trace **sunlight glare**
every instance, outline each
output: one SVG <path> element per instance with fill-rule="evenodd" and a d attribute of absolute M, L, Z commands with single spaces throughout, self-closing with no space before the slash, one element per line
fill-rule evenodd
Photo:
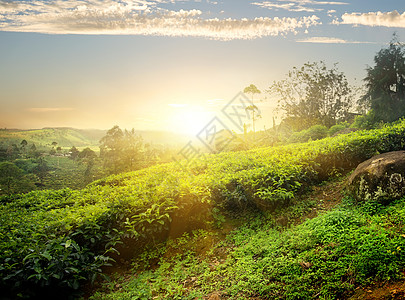
<path fill-rule="evenodd" d="M 170 122 L 171 130 L 188 135 L 193 136 L 199 133 L 207 124 L 214 116 L 213 112 L 207 111 L 204 107 L 200 106 L 186 106 L 182 107 L 177 107 L 177 109 L 173 111 L 170 118 Z"/>

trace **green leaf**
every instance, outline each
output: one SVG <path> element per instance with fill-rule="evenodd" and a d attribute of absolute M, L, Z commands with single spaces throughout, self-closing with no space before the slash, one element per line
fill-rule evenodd
<path fill-rule="evenodd" d="M 48 251 L 44 251 L 46 252 L 41 253 L 41 256 L 49 260 L 53 259 L 52 258 L 52 257 Z"/>

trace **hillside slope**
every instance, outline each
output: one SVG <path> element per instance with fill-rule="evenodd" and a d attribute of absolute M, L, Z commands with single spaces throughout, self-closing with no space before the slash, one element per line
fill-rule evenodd
<path fill-rule="evenodd" d="M 405 267 L 405 257 L 402 250 L 405 245 L 404 232 L 405 198 L 383 207 L 377 203 L 355 204 L 348 198 L 342 198 L 344 194 L 343 186 L 346 182 L 346 176 L 315 187 L 314 191 L 302 196 L 289 207 L 264 215 L 247 214 L 231 232 L 226 228 L 235 223 L 235 219 L 228 219 L 221 229 L 199 230 L 150 248 L 132 261 L 132 268 L 112 274 L 113 281 L 106 281 L 95 290 L 91 290 L 85 298 L 97 300 L 142 299 L 294 299 L 403 299 L 405 291 L 402 273 Z"/>
<path fill-rule="evenodd" d="M 57 146 L 64 147 L 70 147 L 74 146 L 79 147 L 98 146 L 100 139 L 105 135 L 106 131 L 102 130 L 85 130 L 70 128 L 42 128 L 44 129 L 22 130 L 3 130 L 5 129 L 0 130 L 0 143 L 11 144 L 13 143 L 19 145 L 22 140 L 26 140 L 29 144 L 33 143 L 37 146 L 50 146 L 53 142 L 57 142 Z"/>
<path fill-rule="evenodd" d="M 61 147 L 70 147 L 74 146 L 79 147 L 98 147 L 100 139 L 106 135 L 107 130 L 93 129 L 86 129 L 64 128 L 48 128 L 27 130 L 9 129 L 0 129 L 0 144 L 14 144 L 19 145 L 23 139 L 25 140 L 30 144 L 34 143 L 38 146 L 48 146 L 55 142 Z M 136 134 L 141 136 L 144 142 L 171 146 L 182 146 L 189 141 L 189 137 L 185 135 L 162 131 L 150 131 L 145 130 L 141 131 L 135 131 Z"/>
<path fill-rule="evenodd" d="M 174 163 L 159 165 L 133 172 L 112 176 L 95 182 L 80 191 L 63 190 L 57 191 L 41 191 L 1 198 L 0 212 L 3 217 L 0 223 L 0 267 L 1 288 L 11 294 L 30 291 L 40 293 L 50 292 L 44 286 L 51 288 L 76 288 L 101 272 L 103 266 L 112 263 L 112 259 L 130 258 L 150 246 L 193 230 L 215 226 L 221 223 L 223 213 L 234 213 L 243 216 L 244 211 L 252 209 L 264 213 L 286 207 L 300 207 L 294 200 L 314 185 L 339 172 L 352 169 L 360 162 L 378 153 L 404 149 L 405 141 L 405 120 L 378 130 L 358 132 L 308 143 L 204 156 L 196 160 L 185 169 Z M 346 218 L 346 212 L 338 213 L 337 221 Z M 303 237 L 311 242 L 310 236 Z M 352 224 L 364 224 L 356 221 Z M 275 237 L 281 234 L 274 232 Z"/>

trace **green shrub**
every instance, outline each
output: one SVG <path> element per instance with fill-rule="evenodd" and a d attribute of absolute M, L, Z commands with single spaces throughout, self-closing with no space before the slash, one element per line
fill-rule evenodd
<path fill-rule="evenodd" d="M 306 143 L 205 156 L 194 161 L 185 170 L 175 163 L 159 165 L 133 172 L 116 175 L 94 182 L 82 190 L 38 191 L 19 196 L 0 198 L 0 212 L 2 216 L 0 223 L 0 288 L 4 290 L 11 289 L 16 293 L 21 292 L 21 287 L 26 285 L 39 286 L 48 284 L 76 287 L 75 280 L 82 283 L 98 273 L 101 266 L 110 263 L 109 258 L 117 257 L 117 251 L 132 253 L 139 251 L 146 245 L 165 239 L 174 228 L 174 222 L 179 230 L 189 230 L 191 225 L 212 222 L 213 216 L 211 212 L 213 208 L 223 210 L 231 207 L 243 213 L 247 206 L 272 210 L 288 205 L 296 195 L 303 192 L 314 183 L 324 179 L 337 170 L 350 170 L 360 162 L 377 153 L 405 149 L 405 120 L 370 131 L 359 131 L 348 134 Z M 81 268 L 76 272 L 60 275 L 58 263 L 49 269 L 46 263 L 50 252 L 52 257 L 64 257 L 60 264 L 65 268 Z M 298 247 L 310 247 L 316 239 L 308 236 L 296 241 Z M 324 136 L 327 132 L 326 128 L 314 127 L 311 131 L 314 137 Z M 301 269 L 296 264 L 285 265 L 285 273 Z M 63 248 L 67 240 L 77 243 L 78 249 Z M 347 225 L 340 214 L 329 218 Z M 254 285 L 256 272 L 244 282 Z M 77 266 L 76 255 L 83 255 L 83 263 Z M 291 284 L 291 296 L 295 293 Z M 262 279 L 256 278 L 259 285 Z M 334 223 L 333 228 L 340 228 Z"/>
<path fill-rule="evenodd" d="M 289 141 L 293 143 L 300 142 L 306 142 L 310 140 L 317 140 L 322 139 L 328 136 L 328 130 L 326 126 L 320 125 L 314 125 L 308 129 L 293 133 L 289 140 Z"/>
<path fill-rule="evenodd" d="M 328 132 L 329 136 L 333 136 L 336 133 L 343 130 L 343 129 L 348 128 L 350 124 L 346 122 L 344 123 L 342 123 L 334 125 L 333 126 L 329 128 Z"/>

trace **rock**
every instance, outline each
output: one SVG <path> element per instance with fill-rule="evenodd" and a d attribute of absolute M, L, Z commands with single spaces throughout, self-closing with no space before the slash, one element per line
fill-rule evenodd
<path fill-rule="evenodd" d="M 391 202 L 392 200 L 400 198 L 405 195 L 405 151 L 395 151 L 375 156 L 359 165 L 348 179 L 348 190 L 356 200 L 361 202 L 373 200 L 386 203 Z"/>
<path fill-rule="evenodd" d="M 210 295 L 208 299 L 209 300 L 220 300 L 221 298 L 218 293 L 214 293 Z"/>

